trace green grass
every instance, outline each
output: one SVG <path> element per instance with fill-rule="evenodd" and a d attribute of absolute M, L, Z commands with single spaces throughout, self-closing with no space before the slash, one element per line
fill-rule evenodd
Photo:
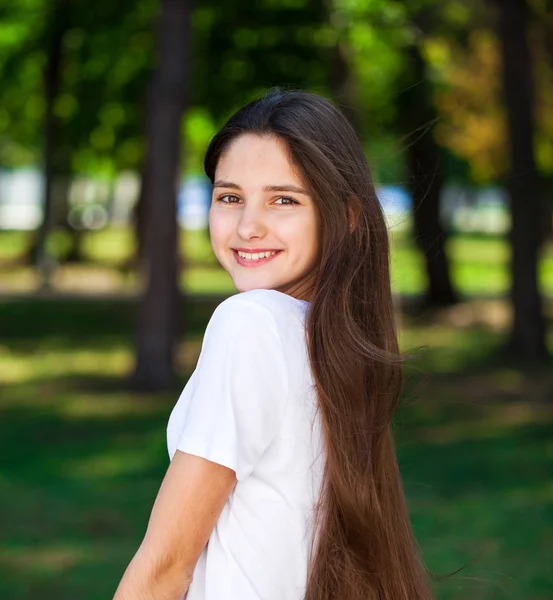
<path fill-rule="evenodd" d="M 464 295 L 502 295 L 508 292 L 510 280 L 509 270 L 510 250 L 506 239 L 490 236 L 464 235 L 451 237 L 446 247 L 450 262 L 452 280 L 457 289 Z M 395 291 L 401 294 L 420 294 L 426 289 L 426 279 L 423 258 L 405 234 L 392 234 L 392 284 Z M 540 262 L 539 276 L 541 288 L 544 294 L 553 297 L 553 243 L 549 243 Z"/>
<path fill-rule="evenodd" d="M 134 249 L 133 237 L 130 229 L 111 229 L 84 233 L 82 247 L 87 263 L 74 265 L 66 264 L 55 275 L 54 286 L 63 290 L 86 291 L 135 292 L 138 288 L 136 275 L 129 265 Z M 509 289 L 509 246 L 502 237 L 468 236 L 453 236 L 448 242 L 447 250 L 451 260 L 452 280 L 462 295 L 504 295 Z M 206 231 L 181 232 L 180 247 L 183 263 L 181 286 L 190 294 L 225 294 L 235 290 L 229 277 L 219 266 L 213 254 Z M 405 233 L 392 232 L 391 278 L 394 291 L 400 294 L 421 294 L 427 286 L 422 256 Z M 0 237 L 0 271 L 3 291 L 32 291 L 37 285 L 35 271 L 18 263 L 31 239 L 27 232 L 1 232 Z M 549 243 L 540 265 L 540 284 L 545 295 L 553 296 L 553 243 Z M 67 245 L 66 233 L 56 232 L 49 242 L 54 254 L 62 255 Z"/>
<path fill-rule="evenodd" d="M 98 600 L 110 597 L 143 535 L 151 507 L 168 462 L 164 433 L 169 413 L 197 358 L 201 336 L 214 304 L 190 303 L 187 309 L 189 332 L 178 353 L 181 378 L 171 392 L 154 395 L 130 393 L 123 381 L 132 365 L 132 328 L 136 308 L 127 302 L 60 301 L 50 302 L 29 299 L 0 303 L 0 598 L 15 600 Z M 501 331 L 487 325 L 484 319 L 462 329 L 454 328 L 447 313 L 434 317 L 406 318 L 400 341 L 404 350 L 427 346 L 407 367 L 403 402 L 396 419 L 397 448 L 415 530 L 429 567 L 438 574 L 449 573 L 477 557 L 476 563 L 457 576 L 438 585 L 440 599 L 498 600 L 503 599 L 546 600 L 553 586 L 553 427 L 552 369 L 525 374 L 493 358 L 504 337 Z M 476 319 L 487 313 L 483 304 L 465 307 Z"/>

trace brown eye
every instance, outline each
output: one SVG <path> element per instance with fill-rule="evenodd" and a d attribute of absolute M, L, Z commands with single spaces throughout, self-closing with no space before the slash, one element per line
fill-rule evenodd
<path fill-rule="evenodd" d="M 276 204 L 279 200 L 286 201 L 280 204 L 282 205 L 289 205 L 298 204 L 298 202 L 293 199 L 289 197 L 279 197 L 275 202 Z"/>
<path fill-rule="evenodd" d="M 218 201 L 228 204 L 233 204 L 240 200 L 236 196 L 226 194 L 228 195 L 219 196 Z"/>

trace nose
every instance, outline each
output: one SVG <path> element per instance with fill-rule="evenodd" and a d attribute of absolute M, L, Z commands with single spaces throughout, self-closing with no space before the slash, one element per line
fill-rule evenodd
<path fill-rule="evenodd" d="M 240 238 L 247 240 L 254 238 L 259 238 L 265 236 L 266 227 L 262 213 L 263 212 L 254 206 L 250 205 L 251 206 L 246 206 L 242 209 L 240 218 L 238 223 L 237 232 Z"/>

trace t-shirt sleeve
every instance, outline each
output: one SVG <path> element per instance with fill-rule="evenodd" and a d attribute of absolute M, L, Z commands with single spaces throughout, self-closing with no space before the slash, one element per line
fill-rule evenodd
<path fill-rule="evenodd" d="M 279 429 L 288 398 L 288 376 L 283 349 L 274 318 L 265 306 L 231 297 L 217 307 L 207 327 L 195 372 L 185 417 L 176 447 L 181 451 L 205 458 L 233 469 L 239 481 L 250 475 Z"/>

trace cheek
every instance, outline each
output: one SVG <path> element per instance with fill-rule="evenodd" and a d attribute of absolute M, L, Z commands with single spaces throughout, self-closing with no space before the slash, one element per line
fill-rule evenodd
<path fill-rule="evenodd" d="M 228 220 L 223 218 L 215 211 L 211 211 L 209 214 L 209 227 L 211 242 L 214 249 L 223 245 L 228 242 L 229 225 Z"/>
<path fill-rule="evenodd" d="M 313 219 L 307 218 L 296 221 L 293 224 L 289 223 L 287 227 L 283 228 L 283 238 L 287 240 L 288 244 L 294 247 L 294 253 L 301 262 L 311 262 L 317 254 L 318 248 L 318 233 L 316 224 Z"/>

